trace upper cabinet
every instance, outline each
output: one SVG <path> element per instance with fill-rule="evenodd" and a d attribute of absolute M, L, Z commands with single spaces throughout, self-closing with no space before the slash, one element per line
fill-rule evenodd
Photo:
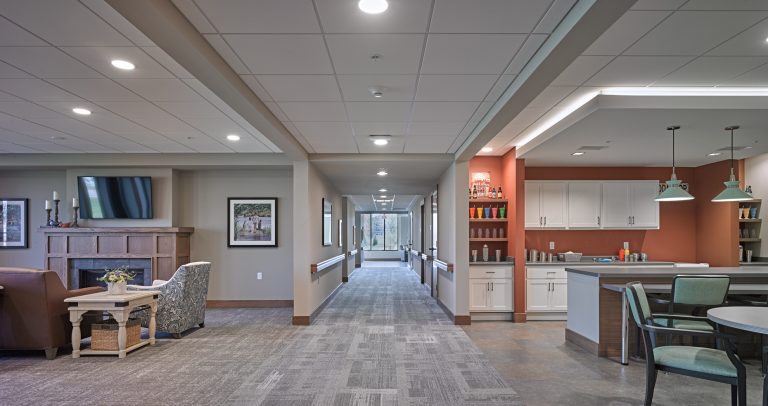
<path fill-rule="evenodd" d="M 567 184 L 564 182 L 525 182 L 525 228 L 567 228 L 567 223 L 566 205 L 567 203 Z"/>
<path fill-rule="evenodd" d="M 608 228 L 659 229 L 659 204 L 654 200 L 658 193 L 658 181 L 618 181 L 616 182 L 604 182 L 602 186 L 602 209 L 601 214 L 602 228 Z"/>
<path fill-rule="evenodd" d="M 601 190 L 602 186 L 600 182 L 573 182 L 568 184 L 568 210 L 567 215 L 569 228 L 599 228 L 601 224 Z"/>

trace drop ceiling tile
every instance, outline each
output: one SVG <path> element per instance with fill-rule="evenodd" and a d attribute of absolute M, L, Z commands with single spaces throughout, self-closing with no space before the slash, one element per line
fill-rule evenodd
<path fill-rule="evenodd" d="M 31 78 L 32 76 L 12 66 L 2 62 L 0 62 L 0 78 Z"/>
<path fill-rule="evenodd" d="M 1 50 L 0 55 L 0 59 L 22 70 L 40 78 L 101 78 L 102 75 L 56 48 L 52 47 L 8 47 Z"/>
<path fill-rule="evenodd" d="M 411 106 L 411 102 L 348 102 L 346 105 L 350 121 L 357 122 L 401 122 L 408 121 L 410 114 Z"/>
<path fill-rule="evenodd" d="M 535 54 L 541 46 L 548 38 L 548 34 L 531 34 L 525 41 L 513 58 L 503 74 L 510 75 L 517 75 L 526 65 Z"/>
<path fill-rule="evenodd" d="M 576 2 L 576 0 L 555 0 L 534 30 L 533 33 L 551 33 L 559 24 Z"/>
<path fill-rule="evenodd" d="M 699 55 L 718 45 L 763 19 L 768 17 L 768 13 L 762 12 L 734 11 L 730 12 L 690 11 L 678 11 L 665 20 L 626 51 L 624 55 Z"/>
<path fill-rule="evenodd" d="M 475 0 L 471 1 L 459 0 L 436 0 L 430 27 L 430 33 L 530 33 L 550 6 L 550 1 L 502 0 Z"/>
<path fill-rule="evenodd" d="M 202 97 L 182 81 L 178 79 L 116 79 L 119 83 L 148 100 L 153 101 L 200 101 Z"/>
<path fill-rule="evenodd" d="M 766 56 L 768 53 L 766 50 L 766 38 L 768 35 L 768 19 L 757 24 L 751 28 L 737 35 L 706 54 L 709 56 Z"/>
<path fill-rule="evenodd" d="M 174 118 L 172 115 L 162 110 L 150 102 L 144 101 L 106 101 L 98 103 L 99 105 L 115 114 L 119 115 L 130 120 L 137 122 L 156 120 L 169 120 Z"/>
<path fill-rule="evenodd" d="M 768 87 L 768 65 L 763 65 L 763 66 L 739 76 L 722 82 L 718 85 L 725 86 L 753 86 Z"/>
<path fill-rule="evenodd" d="M 254 75 L 241 75 L 242 80 L 249 86 L 260 100 L 265 101 L 273 101 L 272 97 L 263 87 L 258 81 Z"/>
<path fill-rule="evenodd" d="M 576 86 L 580 85 L 610 62 L 614 58 L 611 56 L 578 56 L 552 83 L 552 85 L 559 86 Z"/>
<path fill-rule="evenodd" d="M 348 0 L 316 0 L 317 10 L 325 33 L 413 33 L 426 32 L 430 14 L 431 0 L 395 0 L 389 2 L 389 7 L 386 12 L 378 15 L 369 15 L 362 12 Z"/>
<path fill-rule="evenodd" d="M 224 114 L 210 103 L 206 101 L 194 101 L 192 102 L 157 102 L 156 104 L 163 109 L 177 117 L 184 119 L 187 118 L 227 118 Z"/>
<path fill-rule="evenodd" d="M 46 141 L 50 138 L 35 137 L 19 133 L 2 128 L 2 122 L 0 122 L 0 142 L 11 143 L 19 143 L 23 144 L 27 143 L 43 141 Z"/>
<path fill-rule="evenodd" d="M 498 75 L 421 75 L 419 78 L 415 101 L 482 101 L 486 96 L 498 77 Z"/>
<path fill-rule="evenodd" d="M 135 47 L 62 47 L 61 50 L 88 66 L 96 70 L 105 76 L 111 78 L 172 78 L 175 76 L 148 55 L 141 48 Z M 135 65 L 135 69 L 129 71 L 118 69 L 111 65 L 111 61 L 116 59 L 129 61 Z"/>
<path fill-rule="evenodd" d="M 467 121 L 472 115 L 479 104 L 478 102 L 414 102 L 412 122 L 421 121 L 430 122 L 445 121 Z"/>
<path fill-rule="evenodd" d="M 264 103 L 267 107 L 275 116 L 278 120 L 283 121 L 289 121 L 289 119 L 285 113 L 280 108 L 275 102 L 266 102 Z"/>
<path fill-rule="evenodd" d="M 625 13 L 594 42 L 587 49 L 583 55 L 618 55 L 639 39 L 665 18 L 672 13 L 669 11 L 634 11 L 632 10 Z"/>
<path fill-rule="evenodd" d="M 711 0 L 688 0 L 681 8 L 681 10 L 768 10 L 768 4 L 763 0 L 747 0 L 733 1 Z"/>
<path fill-rule="evenodd" d="M 431 34 L 428 36 L 421 73 L 425 74 L 501 74 L 525 40 L 526 35 L 516 34 Z"/>
<path fill-rule="evenodd" d="M 0 92 L 0 101 L 23 101 L 23 100 L 17 97 L 10 94 L 4 92 Z"/>
<path fill-rule="evenodd" d="M 224 35 L 224 38 L 253 74 L 333 74 L 333 69 L 321 35 L 279 34 L 239 34 L 235 35 Z"/>
<path fill-rule="evenodd" d="M 230 119 L 226 118 L 185 118 L 184 121 L 196 128 L 198 130 L 216 139 L 225 139 L 227 134 L 237 134 L 244 138 L 247 133 L 242 127 Z"/>
<path fill-rule="evenodd" d="M 0 79 L 0 90 L 21 98 L 33 101 L 56 101 L 60 100 L 67 101 L 82 101 L 79 97 L 42 80 L 38 79 Z"/>
<path fill-rule="evenodd" d="M 240 58 L 237 54 L 225 40 L 223 37 L 217 34 L 205 34 L 204 37 L 219 54 L 235 72 L 242 75 L 251 73 L 249 69 Z"/>
<path fill-rule="evenodd" d="M 8 142 L 0 141 L 0 151 L 3 151 L 5 153 L 35 153 L 48 152 L 46 151 L 40 150 L 26 146 L 18 144 Z"/>
<path fill-rule="evenodd" d="M 48 153 L 78 153 L 83 151 L 78 150 L 63 144 L 59 144 L 52 142 L 41 142 L 43 141 L 26 144 L 22 144 L 24 146 Z"/>
<path fill-rule="evenodd" d="M 286 128 L 291 133 L 307 152 L 312 153 L 316 152 L 312 146 L 301 133 L 296 127 L 296 126 L 289 122 L 284 122 L 283 124 Z"/>
<path fill-rule="evenodd" d="M 0 5 L 0 14 L 51 43 L 57 46 L 68 46 L 72 45 L 85 46 L 132 46 L 131 42 L 82 4 L 76 1 L 44 1 L 4 0 Z"/>
<path fill-rule="evenodd" d="M 138 143 L 125 142 L 127 143 L 110 143 L 109 146 L 117 151 L 124 153 L 154 153 L 159 152 L 151 148 Z"/>
<path fill-rule="evenodd" d="M 283 102 L 278 104 L 291 121 L 295 122 L 308 121 L 317 121 L 336 122 L 347 121 L 347 119 L 343 104 L 338 102 Z"/>
<path fill-rule="evenodd" d="M 661 56 L 657 57 L 645 56 L 620 56 L 613 61 L 592 77 L 586 84 L 592 86 L 645 86 L 665 76 L 683 65 L 692 59 L 692 57 L 683 57 Z"/>
<path fill-rule="evenodd" d="M 51 83 L 76 95 L 84 99 L 96 102 L 107 101 L 134 101 L 141 100 L 141 98 L 127 89 L 109 79 L 49 79 Z"/>
<path fill-rule="evenodd" d="M 25 119 L 44 118 L 61 118 L 63 114 L 45 107 L 30 102 L 20 101 L 15 102 L 0 102 L 0 112 L 17 117 Z M 70 106 L 69 110 L 65 110 L 72 114 Z M 66 104 L 70 104 L 65 102 L 64 102 Z"/>
<path fill-rule="evenodd" d="M 230 0 L 226 1 L 216 0 L 196 0 L 197 5 L 211 23 L 222 33 L 319 33 L 320 29 L 311 0 Z"/>
<path fill-rule="evenodd" d="M 216 33 L 217 31 L 203 13 L 197 6 L 193 0 L 172 0 L 173 3 L 195 27 L 200 33 Z"/>
<path fill-rule="evenodd" d="M 373 134 L 404 135 L 406 134 L 407 122 L 352 122 L 353 133 L 357 136 L 369 136 Z"/>
<path fill-rule="evenodd" d="M 447 153 L 451 145 L 454 141 L 454 138 L 441 136 L 412 136 L 407 138 L 404 151 L 406 153 Z"/>
<path fill-rule="evenodd" d="M 501 96 L 515 79 L 516 75 L 501 75 L 488 94 L 485 99 L 487 101 L 492 101 L 494 102 L 500 98 Z"/>
<path fill-rule="evenodd" d="M 149 38 L 106 2 L 102 0 L 81 0 L 79 1 L 99 16 L 120 33 L 136 45 L 141 46 L 156 46 Z"/>
<path fill-rule="evenodd" d="M 344 100 L 349 101 L 409 101 L 413 100 L 416 84 L 416 75 L 337 75 Z M 382 97 L 377 99 L 372 96 L 372 89 L 377 89 L 384 93 Z"/>
<path fill-rule="evenodd" d="M 409 124 L 408 133 L 409 136 L 426 136 L 428 135 L 433 136 L 435 135 L 447 137 L 456 137 L 462 130 L 466 124 L 466 121 L 458 122 L 451 122 L 442 121 L 438 122 L 413 122 Z"/>
<path fill-rule="evenodd" d="M 394 154 L 398 154 L 403 152 L 404 146 L 406 139 L 401 136 L 399 137 L 395 136 L 391 137 L 388 144 L 384 146 L 377 146 L 366 136 L 357 136 L 354 137 L 360 153 Z"/>
<path fill-rule="evenodd" d="M 0 15 L 0 46 L 45 46 L 49 44 L 5 18 Z"/>
<path fill-rule="evenodd" d="M 678 8 L 688 0 L 639 0 L 632 6 L 632 10 L 674 10 Z"/>
<path fill-rule="evenodd" d="M 480 121 L 493 106 L 495 102 L 486 101 L 488 102 L 482 102 L 478 107 L 469 120 L 471 122 L 475 122 L 475 124 Z"/>
<path fill-rule="evenodd" d="M 171 141 L 165 142 L 160 142 L 144 144 L 145 146 L 150 148 L 160 153 L 192 153 L 196 152 L 196 151 L 179 143 Z"/>
<path fill-rule="evenodd" d="M 93 142 L 81 141 L 74 141 L 68 140 L 64 142 L 57 142 L 60 144 L 73 149 L 87 153 L 115 153 L 122 152 L 110 146 L 101 145 Z"/>
<path fill-rule="evenodd" d="M 275 101 L 341 101 L 341 96 L 334 75 L 260 75 L 256 77 L 261 85 L 268 91 Z"/>
<path fill-rule="evenodd" d="M 653 86 L 711 86 L 716 85 L 745 73 L 755 68 L 768 62 L 768 57 L 759 58 L 757 57 L 703 57 L 695 60 L 663 78 L 655 82 Z"/>
<path fill-rule="evenodd" d="M 420 34 L 328 34 L 326 39 L 337 74 L 363 74 L 368 75 L 383 74 L 416 74 L 419 70 L 419 64 L 423 48 L 424 36 Z M 381 55 L 379 59 L 371 59 L 372 55 Z"/>
<path fill-rule="evenodd" d="M 178 78 L 185 79 L 193 78 L 193 75 L 190 73 L 173 59 L 164 51 L 158 47 L 142 47 L 141 49 L 176 77 Z"/>
<path fill-rule="evenodd" d="M 317 153 L 354 153 L 358 152 L 357 146 L 354 140 L 351 128 L 348 123 L 342 122 L 305 122 L 301 123 L 293 123 Z"/>
<path fill-rule="evenodd" d="M 59 131 L 82 138 L 89 139 L 97 138 L 98 139 L 108 139 L 116 136 L 100 128 L 90 125 L 94 121 L 82 121 L 77 119 L 66 117 L 60 117 L 58 118 L 35 118 L 30 120 L 37 124 L 50 128 L 54 128 Z M 102 119 L 96 121 L 102 123 Z"/>

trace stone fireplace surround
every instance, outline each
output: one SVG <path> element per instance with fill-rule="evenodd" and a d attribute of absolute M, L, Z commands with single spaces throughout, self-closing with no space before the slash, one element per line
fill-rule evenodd
<path fill-rule="evenodd" d="M 151 259 L 147 258 L 143 259 L 133 258 L 76 258 L 70 260 L 69 269 L 69 286 L 73 289 L 77 289 L 90 286 L 88 285 L 83 285 L 84 277 L 83 273 L 95 270 L 104 271 L 102 270 L 116 268 L 122 266 L 126 266 L 137 275 L 129 284 L 148 286 L 152 284 L 152 266 Z M 93 287 L 98 285 L 89 285 Z"/>

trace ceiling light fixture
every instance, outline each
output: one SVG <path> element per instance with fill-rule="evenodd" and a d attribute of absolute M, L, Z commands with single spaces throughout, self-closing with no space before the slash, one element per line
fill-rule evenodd
<path fill-rule="evenodd" d="M 385 188 L 380 188 L 382 189 L 377 190 L 382 193 L 387 192 L 387 189 Z"/>
<path fill-rule="evenodd" d="M 381 177 L 388 175 L 388 174 L 384 169 L 380 169 L 377 173 L 378 176 L 383 176 Z"/>
<path fill-rule="evenodd" d="M 735 176 L 733 167 L 734 161 L 733 153 L 734 149 L 733 145 L 734 131 L 741 127 L 737 125 L 729 126 L 725 128 L 726 131 L 730 131 L 731 143 L 731 158 L 730 160 L 731 164 L 729 181 L 724 182 L 726 188 L 712 200 L 714 202 L 734 202 L 752 200 L 753 198 L 751 195 L 740 189 L 739 182 Z"/>
<path fill-rule="evenodd" d="M 714 156 L 718 156 L 722 154 L 721 152 L 714 152 L 707 154 L 707 156 L 714 157 Z"/>
<path fill-rule="evenodd" d="M 681 181 L 677 179 L 675 168 L 675 131 L 681 127 L 678 125 L 668 126 L 667 129 L 672 131 L 672 174 L 669 180 L 665 182 L 667 186 L 665 190 L 656 197 L 654 201 L 677 201 L 694 200 L 693 196 L 681 187 Z"/>
<path fill-rule="evenodd" d="M 492 152 L 493 150 L 493 148 L 489 147 L 483 147 L 481 150 L 482 152 L 487 153 Z"/>
<path fill-rule="evenodd" d="M 373 134 L 369 136 L 369 137 L 376 146 L 383 146 L 388 145 L 389 141 L 391 138 L 391 136 L 386 134 Z"/>
<path fill-rule="evenodd" d="M 384 195 L 380 195 L 380 198 L 384 199 L 385 198 L 388 196 Z"/>
<path fill-rule="evenodd" d="M 361 0 L 357 3 L 360 10 L 368 14 L 380 14 L 388 9 L 388 2 L 385 0 Z"/>
<path fill-rule="evenodd" d="M 122 70 L 131 70 L 135 69 L 135 65 L 133 63 L 123 60 L 113 60 L 112 59 L 111 64 L 115 67 Z"/>
<path fill-rule="evenodd" d="M 575 156 L 580 156 L 585 155 L 585 152 L 579 151 L 575 152 L 574 152 L 570 155 Z"/>
<path fill-rule="evenodd" d="M 375 88 L 370 88 L 369 91 L 374 98 L 382 98 L 383 96 L 383 91 L 381 88 L 373 87 Z"/>
<path fill-rule="evenodd" d="M 547 120 L 534 130 L 524 136 L 515 146 L 519 149 L 540 135 L 577 110 L 586 104 L 600 94 L 600 91 L 593 91 L 577 99 L 571 104 Z"/>
<path fill-rule="evenodd" d="M 92 112 L 86 108 L 76 107 L 71 110 L 76 114 L 81 115 L 91 115 Z"/>
<path fill-rule="evenodd" d="M 238 141 L 242 138 L 238 135 L 234 134 L 231 134 L 226 136 L 227 140 L 232 141 Z"/>
<path fill-rule="evenodd" d="M 764 87 L 741 88 L 737 87 L 638 87 L 612 87 L 602 89 L 599 94 L 606 95 L 639 96 L 764 96 L 768 95 L 768 88 Z"/>

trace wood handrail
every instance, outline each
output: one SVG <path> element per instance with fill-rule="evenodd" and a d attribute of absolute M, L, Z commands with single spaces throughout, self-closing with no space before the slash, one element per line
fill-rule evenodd
<path fill-rule="evenodd" d="M 310 270 L 312 274 L 319 272 L 332 266 L 344 260 L 346 255 L 340 254 L 333 257 L 315 264 L 310 264 Z"/>
<path fill-rule="evenodd" d="M 447 263 L 436 258 L 433 261 L 434 266 L 438 267 L 438 268 L 450 273 L 454 273 L 454 265 L 451 263 Z"/>

